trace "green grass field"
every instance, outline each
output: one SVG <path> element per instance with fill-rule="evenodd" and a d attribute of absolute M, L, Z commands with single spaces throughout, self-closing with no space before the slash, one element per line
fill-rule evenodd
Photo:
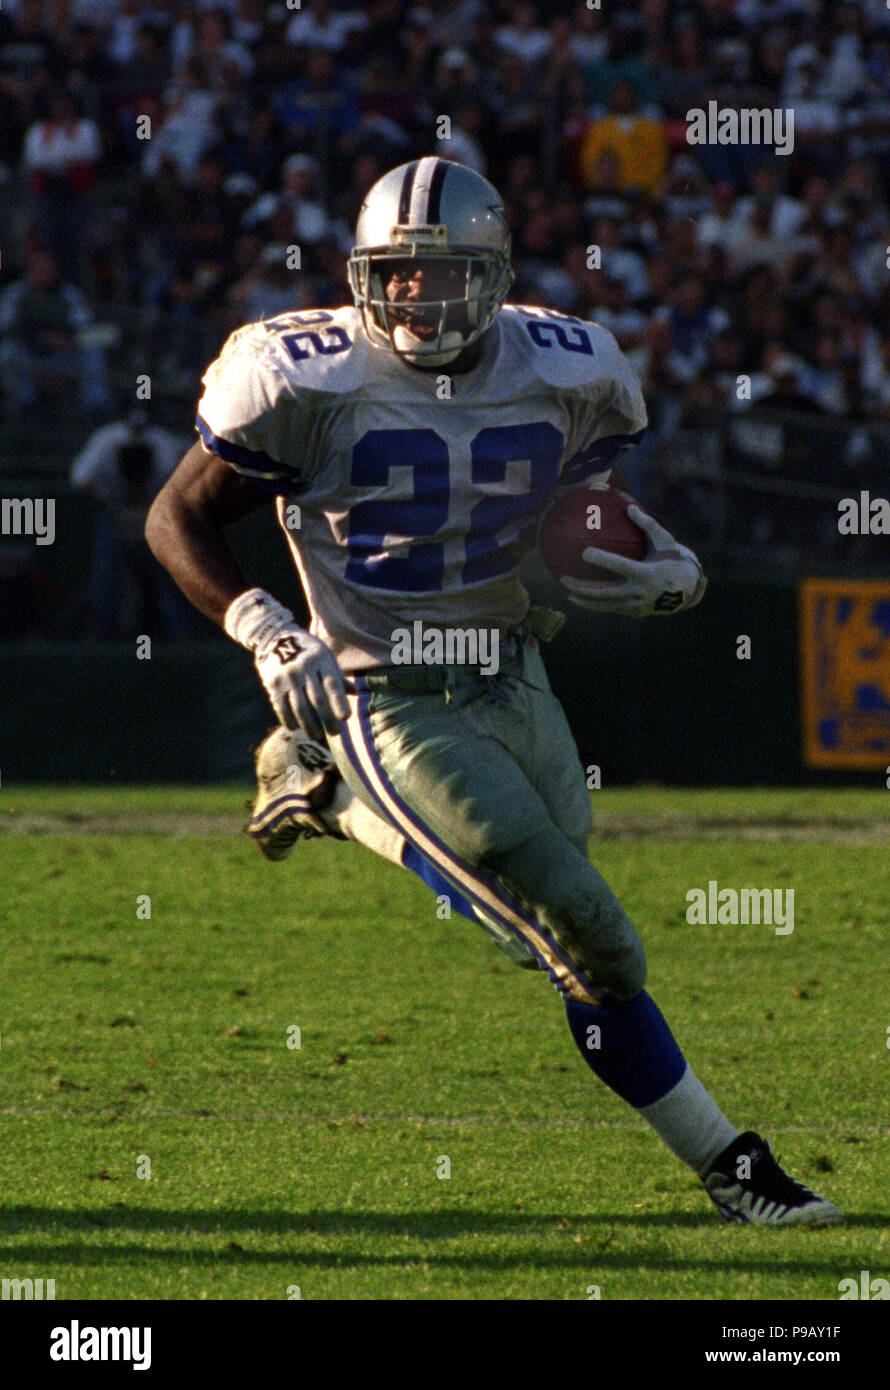
<path fill-rule="evenodd" d="M 544 977 L 518 971 L 464 919 L 437 920 L 434 897 L 412 877 L 347 844 L 304 843 L 284 865 L 268 865 L 239 832 L 246 789 L 20 789 L 4 786 L 0 798 L 3 964 L 0 1034 L 0 1274 L 52 1278 L 61 1298 L 286 1299 L 297 1285 L 304 1299 L 585 1299 L 594 1284 L 604 1299 L 837 1299 L 838 1280 L 864 1269 L 889 1277 L 890 1002 L 886 966 L 890 866 L 887 792 L 678 792 L 650 789 L 596 793 L 594 858 L 642 930 L 650 958 L 650 986 L 695 1068 L 739 1127 L 761 1127 L 796 1174 L 833 1197 L 848 1213 L 845 1227 L 805 1233 L 722 1226 L 698 1184 L 638 1118 L 590 1074 L 571 1043 L 560 1001 Z M 722 885 L 795 888 L 795 932 L 779 937 L 767 926 L 688 926 L 685 893 L 713 879 Z M 301 1048 L 287 1046 L 295 1024 Z"/>

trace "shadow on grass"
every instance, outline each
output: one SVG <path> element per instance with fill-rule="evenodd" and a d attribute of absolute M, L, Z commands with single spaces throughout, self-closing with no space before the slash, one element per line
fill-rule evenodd
<path fill-rule="evenodd" d="M 135 1260 L 181 1260 L 200 1267 L 224 1263 L 247 1267 L 278 1262 L 306 1267 L 427 1265 L 498 1270 L 522 1267 L 551 1268 L 589 1267 L 593 1259 L 598 1269 L 694 1270 L 783 1274 L 838 1274 L 837 1247 L 820 1260 L 816 1246 L 793 1257 L 781 1257 L 784 1233 L 772 1232 L 760 1250 L 740 1246 L 738 1229 L 723 1231 L 708 1211 L 642 1214 L 497 1213 L 475 1209 L 398 1214 L 382 1211 L 256 1211 L 234 1208 L 205 1211 L 106 1206 L 73 1211 L 25 1205 L 0 1208 L 0 1246 L 19 1261 L 67 1261 L 82 1267 L 130 1263 Z M 727 1239 L 726 1253 L 711 1257 L 666 1253 L 663 1245 L 608 1251 L 614 1227 L 646 1234 L 709 1229 Z M 481 1235 L 526 1240 L 525 1248 L 497 1251 L 439 1253 L 425 1246 L 399 1251 L 343 1248 L 357 1239 L 409 1239 L 415 1242 L 458 1239 Z M 60 1234 L 92 1236 L 169 1235 L 216 1238 L 215 1248 L 180 1242 L 173 1246 L 123 1239 L 115 1245 L 58 1240 Z M 264 1234 L 288 1238 L 283 1248 L 246 1249 L 222 1243 L 236 1236 Z M 583 1240 L 564 1250 L 541 1249 L 527 1243 L 556 1230 Z M 853 1215 L 842 1230 L 890 1228 L 890 1216 L 884 1213 Z M 344 1242 L 337 1250 L 306 1249 L 311 1238 L 338 1237 Z"/>

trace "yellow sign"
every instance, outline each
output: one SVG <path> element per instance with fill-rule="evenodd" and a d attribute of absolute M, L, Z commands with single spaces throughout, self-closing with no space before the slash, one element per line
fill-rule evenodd
<path fill-rule="evenodd" d="M 886 769 L 890 764 L 890 581 L 831 580 L 813 579 L 802 581 L 799 595 L 802 718 L 804 755 L 807 765 L 817 768 Z"/>

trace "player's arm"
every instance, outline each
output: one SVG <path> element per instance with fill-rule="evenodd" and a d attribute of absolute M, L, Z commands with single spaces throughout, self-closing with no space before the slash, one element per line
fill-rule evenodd
<path fill-rule="evenodd" d="M 251 587 L 225 536 L 226 527 L 273 502 L 273 495 L 236 471 L 198 442 L 190 449 L 153 502 L 146 521 L 145 536 L 152 551 L 193 605 L 254 654 L 255 664 L 279 720 L 290 728 L 301 727 L 309 737 L 322 741 L 325 729 L 334 734 L 348 713 L 341 673 L 328 647 L 297 624 L 292 613 L 262 589 Z"/>
<path fill-rule="evenodd" d="M 224 626 L 225 614 L 231 603 L 250 586 L 226 538 L 225 528 L 254 512 L 271 505 L 275 498 L 206 449 L 200 441 L 195 442 L 158 494 L 147 516 L 145 534 L 150 548 L 192 604 L 219 626 Z"/>
<path fill-rule="evenodd" d="M 561 581 L 575 604 L 595 610 L 636 617 L 673 613 L 696 605 L 702 598 L 708 584 L 696 555 L 634 501 L 627 516 L 646 534 L 647 552 L 643 560 L 634 560 L 591 546 L 582 552 L 585 562 L 609 572 L 610 578 L 585 580 L 568 577 Z M 616 485 L 611 471 L 618 467 L 621 454 L 641 440 L 648 421 L 642 390 L 635 373 L 611 334 L 592 324 L 589 331 L 596 332 L 604 369 L 585 394 L 592 412 L 587 416 L 590 432 L 585 443 L 563 472 L 564 482 Z"/>

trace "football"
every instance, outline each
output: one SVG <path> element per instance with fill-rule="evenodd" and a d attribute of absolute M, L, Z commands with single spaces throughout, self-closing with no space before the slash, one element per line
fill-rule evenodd
<path fill-rule="evenodd" d="M 545 516 L 539 533 L 538 544 L 543 561 L 550 574 L 558 580 L 567 577 L 582 579 L 616 579 L 615 575 L 601 567 L 589 564 L 582 557 L 584 550 L 592 546 L 634 560 L 646 558 L 647 536 L 627 515 L 627 509 L 635 500 L 617 488 L 578 487 L 562 496 Z"/>

